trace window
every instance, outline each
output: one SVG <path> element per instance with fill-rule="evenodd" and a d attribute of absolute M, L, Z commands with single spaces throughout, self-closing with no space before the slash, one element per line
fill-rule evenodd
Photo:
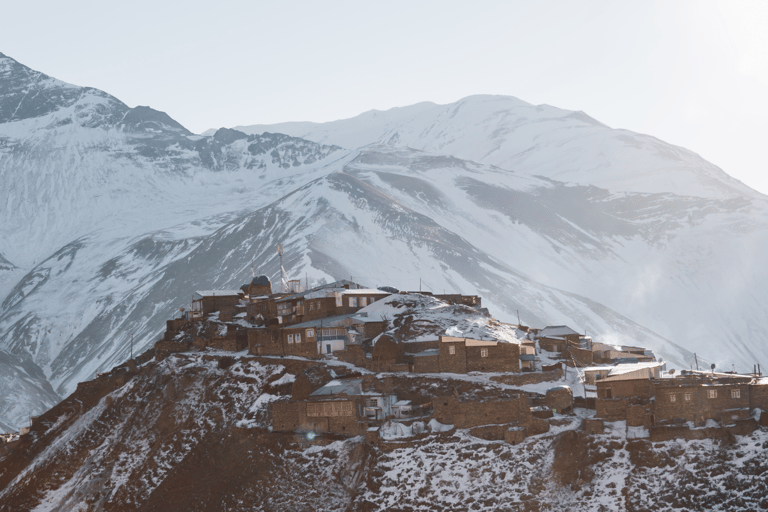
<path fill-rule="evenodd" d="M 357 298 L 355 297 L 349 297 L 349 307 L 357 307 Z"/>
<path fill-rule="evenodd" d="M 262 304 L 261 307 L 262 311 L 265 311 L 266 309 L 266 304 Z"/>
<path fill-rule="evenodd" d="M 717 390 L 715 389 L 711 389 L 709 390 L 708 391 L 708 398 L 712 399 L 717 398 Z"/>
<path fill-rule="evenodd" d="M 367 305 L 367 301 L 366 297 L 361 297 L 360 300 L 360 307 L 365 307 Z"/>
<path fill-rule="evenodd" d="M 676 394 L 670 394 L 669 397 L 669 401 L 673 403 L 676 402 Z"/>
<path fill-rule="evenodd" d="M 293 342 L 293 336 L 294 335 L 291 334 L 287 335 L 287 342 L 290 344 L 294 343 Z"/>
<path fill-rule="evenodd" d="M 612 390 L 609 388 L 608 387 L 605 391 L 605 398 L 610 399 L 612 398 Z"/>
<path fill-rule="evenodd" d="M 336 307 L 342 307 L 343 305 L 343 299 L 342 295 L 337 293 L 335 297 L 336 305 Z"/>
<path fill-rule="evenodd" d="M 488 349 L 486 348 L 482 348 L 481 351 L 481 357 L 488 357 Z"/>
<path fill-rule="evenodd" d="M 449 348 L 449 354 L 451 355 L 455 355 L 455 347 L 454 345 L 450 345 Z"/>
<path fill-rule="evenodd" d="M 740 398 L 740 390 L 738 389 L 734 389 L 732 390 L 731 391 L 731 398 L 736 399 Z"/>
<path fill-rule="evenodd" d="M 306 332 L 306 336 L 307 338 L 311 338 L 315 336 L 314 331 L 313 329 L 307 329 Z"/>
<path fill-rule="evenodd" d="M 690 402 L 692 398 L 692 394 L 690 393 L 685 393 L 684 398 L 686 402 Z"/>
<path fill-rule="evenodd" d="M 314 302 L 310 302 L 309 305 L 309 310 L 312 311 L 314 310 Z"/>
<path fill-rule="evenodd" d="M 296 333 L 294 336 L 294 339 L 295 343 L 301 343 L 301 335 L 300 333 Z"/>

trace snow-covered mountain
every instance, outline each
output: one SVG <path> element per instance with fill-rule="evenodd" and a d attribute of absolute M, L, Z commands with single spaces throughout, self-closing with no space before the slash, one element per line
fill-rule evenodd
<path fill-rule="evenodd" d="M 385 111 L 372 110 L 353 118 L 324 123 L 298 122 L 235 127 L 244 133 L 279 132 L 325 144 L 334 144 L 351 149 L 373 144 L 383 144 L 413 148 L 489 164 L 517 172 L 547 177 L 563 182 L 597 186 L 610 190 L 655 193 L 666 192 L 681 195 L 712 198 L 765 198 L 692 152 L 666 143 L 651 136 L 610 128 L 580 111 L 569 111 L 546 105 L 533 105 L 509 96 L 478 95 L 465 98 L 452 104 L 442 105 L 426 102 Z"/>
<path fill-rule="evenodd" d="M 649 137 L 610 129 L 580 113 L 531 106 L 513 98 L 475 97 L 447 106 L 424 104 L 322 125 L 291 125 L 248 133 L 225 128 L 204 136 L 193 135 L 164 113 L 145 107 L 130 108 L 104 92 L 64 84 L 0 55 L 0 348 L 12 363 L 26 367 L 4 385 L 19 392 L 0 394 L 0 422 L 19 427 L 27 416 L 20 404 L 39 400 L 38 412 L 73 390 L 78 382 L 127 359 L 132 335 L 137 351 L 152 344 L 196 289 L 239 286 L 251 276 L 251 267 L 275 277 L 278 270 L 276 244 L 285 244 L 288 274 L 315 282 L 348 277 L 368 285 L 478 294 L 496 317 L 538 325 L 566 323 L 602 341 L 649 346 L 675 366 L 689 366 L 693 351 L 708 361 L 746 365 L 766 360 L 768 272 L 761 263 L 768 244 L 768 204 L 765 199 L 693 154 Z"/>

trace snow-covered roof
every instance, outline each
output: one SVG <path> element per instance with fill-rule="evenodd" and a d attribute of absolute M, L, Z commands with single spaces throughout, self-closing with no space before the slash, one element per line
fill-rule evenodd
<path fill-rule="evenodd" d="M 439 349 L 427 349 L 420 352 L 411 355 L 414 357 L 436 356 L 439 355 Z"/>
<path fill-rule="evenodd" d="M 342 394 L 343 393 L 349 395 L 358 395 L 362 394 L 362 379 L 358 378 L 359 379 L 335 379 L 329 382 L 317 390 L 310 394 L 310 396 L 325 396 Z"/>
<path fill-rule="evenodd" d="M 354 312 L 349 314 L 337 315 L 308 321 L 297 324 L 285 326 L 286 329 L 299 328 L 305 328 L 334 327 L 343 326 L 346 320 L 354 316 Z"/>
<path fill-rule="evenodd" d="M 345 295 L 374 295 L 387 296 L 392 293 L 376 289 L 372 289 L 369 288 L 365 289 L 344 289 L 342 293 Z"/>
<path fill-rule="evenodd" d="M 602 372 L 607 371 L 608 376 L 625 374 L 631 372 L 643 369 L 648 369 L 662 366 L 665 363 L 659 362 L 646 362 L 644 363 L 637 363 L 621 364 L 613 366 L 601 366 L 587 367 L 582 370 L 586 373 L 597 372 Z"/>
<path fill-rule="evenodd" d="M 496 346 L 499 342 L 495 340 L 481 340 L 469 338 L 456 337 L 448 336 L 441 336 L 440 339 L 441 342 L 464 342 L 466 346 Z"/>
<path fill-rule="evenodd" d="M 578 335 L 580 334 L 569 327 L 564 325 L 561 326 L 548 326 L 541 330 L 538 334 L 539 337 L 566 336 L 567 335 Z"/>
<path fill-rule="evenodd" d="M 229 290 L 224 289 L 220 290 L 207 290 L 195 291 L 195 294 L 201 297 L 224 296 L 238 296 L 243 292 L 240 290 Z"/>

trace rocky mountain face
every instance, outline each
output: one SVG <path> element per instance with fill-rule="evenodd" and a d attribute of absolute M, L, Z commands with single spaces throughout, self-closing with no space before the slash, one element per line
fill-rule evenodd
<path fill-rule="evenodd" d="M 162 361 L 148 360 L 138 367 L 127 365 L 79 387 L 76 392 L 42 416 L 22 440 L 0 447 L 0 502 L 7 510 L 144 510 L 148 511 L 263 510 L 516 510 L 757 510 L 767 507 L 765 474 L 768 436 L 762 429 L 741 438 L 655 443 L 629 437 L 623 423 L 592 436 L 579 429 L 582 418 L 568 415 L 552 421 L 550 431 L 516 445 L 479 439 L 461 428 L 399 442 L 370 444 L 361 436 L 350 439 L 270 432 L 270 404 L 290 396 L 293 381 L 315 363 L 304 361 L 282 361 L 199 353 L 174 355 Z M 401 378 L 413 394 L 451 394 L 457 386 L 461 395 L 503 392 L 485 383 L 431 377 L 393 376 L 395 387 Z"/>
<path fill-rule="evenodd" d="M 689 367 L 696 351 L 700 361 L 751 369 L 754 362 L 766 361 L 768 270 L 761 262 L 768 245 L 767 199 L 691 153 L 649 137 L 607 127 L 581 113 L 527 104 L 513 98 L 473 97 L 449 106 L 424 104 L 322 125 L 293 124 L 246 130 L 223 129 L 196 136 L 162 112 L 146 107 L 130 108 L 104 92 L 62 83 L 0 54 L 0 224 L 0 353 L 19 373 L 8 372 L 3 387 L 17 391 L 0 395 L 0 421 L 5 428 L 19 428 L 29 412 L 38 414 L 72 392 L 78 383 L 127 360 L 132 336 L 136 353 L 160 338 L 166 320 L 188 304 L 195 289 L 238 287 L 250 278 L 252 269 L 276 277 L 279 267 L 275 245 L 284 244 L 287 273 L 312 284 L 346 278 L 368 285 L 481 295 L 494 316 L 535 325 L 567 324 L 604 342 L 648 346 L 676 367 Z"/>

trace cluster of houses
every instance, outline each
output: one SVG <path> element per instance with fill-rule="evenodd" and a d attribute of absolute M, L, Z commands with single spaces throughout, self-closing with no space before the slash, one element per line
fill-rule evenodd
<path fill-rule="evenodd" d="M 369 317 L 362 309 L 400 291 L 391 288 L 371 289 L 347 280 L 302 290 L 298 281 L 291 281 L 288 292 L 274 293 L 268 277 L 259 276 L 237 290 L 197 291 L 190 311 L 182 310 L 181 318 L 168 321 L 165 337 L 155 345 L 156 357 L 196 347 L 248 352 L 258 356 L 296 356 L 309 359 L 333 358 L 376 373 L 451 373 L 490 372 L 501 374 L 551 373 L 553 381 L 563 374 L 537 364 L 542 353 L 559 363 L 556 368 L 574 367 L 581 375 L 587 398 L 581 405 L 596 409 L 586 426 L 590 432 L 600 432 L 604 421 L 626 421 L 628 427 L 643 427 L 655 441 L 676 437 L 713 436 L 718 428 L 741 434 L 768 423 L 768 416 L 758 414 L 768 408 L 768 380 L 756 375 L 741 375 L 691 371 L 672 376 L 646 348 L 595 343 L 591 338 L 566 326 L 551 326 L 541 329 L 513 326 L 526 335 L 520 343 L 442 335 L 406 342 L 391 334 L 389 319 Z M 480 437 L 518 442 L 528 436 L 547 431 L 553 411 L 572 412 L 574 401 L 570 387 L 555 385 L 543 396 L 524 392 L 496 399 L 464 399 L 455 391 L 452 396 L 435 396 L 416 404 L 409 399 L 401 399 L 382 386 L 382 381 L 369 374 L 322 378 L 287 402 L 275 402 L 272 407 L 272 426 L 275 431 L 329 433 L 377 438 L 394 423 L 412 435 L 426 435 L 424 421 L 432 421 L 432 431 L 439 431 L 439 425 L 474 429 Z M 481 297 L 460 295 L 433 295 L 438 300 L 480 309 Z"/>

